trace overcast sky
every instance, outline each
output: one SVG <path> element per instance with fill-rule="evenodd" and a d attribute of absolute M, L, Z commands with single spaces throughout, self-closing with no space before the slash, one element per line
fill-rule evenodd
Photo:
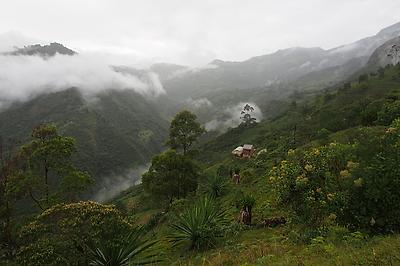
<path fill-rule="evenodd" d="M 326 49 L 352 42 L 364 37 L 373 35 L 383 28 L 400 21 L 400 0 L 178 0 L 2 0 L 0 6 L 0 33 L 14 31 L 3 36 L 12 36 L 17 39 L 17 32 L 38 40 L 61 42 L 67 46 L 81 52 L 88 51 L 116 54 L 128 59 L 143 61 L 163 61 L 194 65 L 202 65 L 216 58 L 227 60 L 244 60 L 250 57 L 273 52 L 278 49 L 296 46 L 311 47 L 319 46 Z M 0 38 L 4 45 L 8 41 Z"/>

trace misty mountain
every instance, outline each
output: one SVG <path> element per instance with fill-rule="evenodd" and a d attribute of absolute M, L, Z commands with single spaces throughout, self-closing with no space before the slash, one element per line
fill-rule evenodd
<path fill-rule="evenodd" d="M 172 64 L 156 64 L 145 70 L 122 66 L 107 67 L 126 78 L 136 77 L 138 86 L 146 84 L 141 90 L 126 89 L 123 81 L 116 90 L 113 86 L 115 76 L 110 76 L 111 83 L 104 88 L 88 91 L 93 93 L 86 96 L 87 91 L 80 88 L 71 88 L 67 90 L 41 90 L 24 101 L 15 102 L 8 108 L 0 112 L 0 132 L 4 136 L 23 141 L 28 138 L 32 127 L 45 122 L 56 123 L 63 134 L 77 138 L 78 152 L 76 162 L 96 176 L 104 176 L 121 172 L 126 169 L 146 163 L 153 155 L 163 149 L 168 127 L 168 121 L 174 113 L 184 108 L 190 109 L 198 114 L 202 122 L 210 129 L 217 129 L 220 124 L 224 129 L 236 126 L 240 121 L 237 116 L 237 110 L 243 102 L 254 103 L 261 112 L 261 118 L 273 118 L 284 112 L 287 105 L 281 103 L 301 99 L 296 97 L 296 91 L 314 91 L 344 81 L 352 74 L 357 72 L 368 62 L 374 62 L 384 54 L 382 44 L 390 45 L 393 38 L 400 35 L 400 24 L 396 24 L 381 31 L 374 36 L 330 50 L 324 50 L 320 48 L 293 48 L 280 50 L 272 54 L 254 57 L 242 62 L 231 62 L 215 60 L 203 68 L 194 68 Z M 79 55 L 61 44 L 52 43 L 48 45 L 31 45 L 15 51 L 10 55 L 38 55 L 50 57 L 56 54 L 69 55 L 73 58 Z M 149 95 L 139 93 L 155 87 L 157 92 L 166 89 L 167 94 Z"/>
<path fill-rule="evenodd" d="M 305 85 L 313 87 L 320 87 L 335 83 L 341 79 L 343 74 L 346 76 L 358 70 L 365 64 L 374 50 L 387 41 L 400 35 L 400 22 L 380 31 L 375 35 L 350 44 L 344 45 L 330 50 L 326 50 L 319 48 L 302 48 L 298 47 L 281 50 L 271 54 L 254 57 L 242 62 L 232 62 L 219 60 L 215 60 L 210 63 L 208 68 L 191 70 L 183 69 L 168 77 L 163 76 L 164 86 L 168 93 L 174 97 L 181 99 L 202 97 L 209 92 L 220 89 L 244 89 L 258 87 L 264 87 L 284 83 L 288 83 L 293 82 L 308 75 L 319 77 L 321 73 L 327 76 L 331 73 L 335 73 L 332 77 L 328 77 L 317 85 L 308 83 L 315 78 L 309 78 Z"/>
<path fill-rule="evenodd" d="M 384 67 L 388 65 L 389 64 L 396 64 L 399 62 L 400 50 L 400 36 L 395 38 L 394 38 L 386 42 L 374 51 L 374 52 L 368 61 L 367 66 L 366 64 L 366 69 L 373 71 L 379 68 L 380 67 Z M 397 53 L 396 55 L 396 51 L 397 49 Z"/>
<path fill-rule="evenodd" d="M 168 123 L 155 108 L 156 103 L 152 102 L 141 95 L 130 90 L 122 91 L 108 91 L 89 102 L 83 98 L 81 93 L 76 89 L 72 88 L 61 92 L 42 95 L 30 101 L 22 103 L 16 103 L 6 110 L 0 113 L 0 131 L 2 136 L 23 142 L 28 139 L 32 128 L 42 123 L 55 123 L 62 134 L 76 138 L 78 151 L 75 161 L 81 167 L 87 170 L 97 178 L 115 173 L 120 173 L 126 169 L 144 164 L 150 159 L 152 155 L 162 150 L 167 130 Z"/>

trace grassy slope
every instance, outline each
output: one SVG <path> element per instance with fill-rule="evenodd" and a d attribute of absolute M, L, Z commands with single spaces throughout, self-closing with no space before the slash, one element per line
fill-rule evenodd
<path fill-rule="evenodd" d="M 335 90 L 308 100 L 308 104 L 300 106 L 293 106 L 283 115 L 271 121 L 265 121 L 255 126 L 236 128 L 202 146 L 199 158 L 207 174 L 213 174 L 220 165 L 240 168 L 244 182 L 239 185 L 230 184 L 225 196 L 220 199 L 221 204 L 227 208 L 233 222 L 238 212 L 233 204 L 237 190 L 253 193 L 257 203 L 253 211 L 254 224 L 259 224 L 263 218 L 281 215 L 290 216 L 288 210 L 276 206 L 272 189 L 268 183 L 267 174 L 270 167 L 285 157 L 288 148 L 300 148 L 308 146 L 320 145 L 326 142 L 336 141 L 345 143 L 353 141 L 357 137 L 360 127 L 369 126 L 378 130 L 383 127 L 378 123 L 364 124 L 362 113 L 368 104 L 375 103 L 380 105 L 400 96 L 399 68 L 387 69 L 384 79 L 375 77 L 364 83 L 353 84 L 351 88 Z M 366 239 L 352 238 L 345 241 L 338 234 L 322 243 L 312 244 L 302 241 L 296 241 L 293 235 L 310 229 L 291 221 L 286 225 L 271 229 L 267 228 L 251 227 L 223 237 L 215 248 L 204 252 L 193 253 L 171 248 L 166 238 L 169 230 L 168 222 L 172 219 L 174 208 L 172 208 L 155 230 L 155 236 L 161 240 L 161 248 L 166 251 L 164 265 L 326 265 L 399 265 L 400 235 L 384 236 L 373 236 Z M 146 222 L 146 218 L 159 211 L 153 208 L 141 199 L 142 192 L 140 187 L 136 187 L 117 200 L 118 205 L 124 205 L 132 220 L 142 224 Z M 232 158 L 229 151 L 243 143 L 253 143 L 260 150 L 266 148 L 268 152 L 255 159 L 245 161 Z M 328 129 L 331 133 L 327 139 L 321 139 L 317 132 L 322 128 Z M 192 202 L 192 198 L 179 201 L 180 206 L 185 206 Z"/>

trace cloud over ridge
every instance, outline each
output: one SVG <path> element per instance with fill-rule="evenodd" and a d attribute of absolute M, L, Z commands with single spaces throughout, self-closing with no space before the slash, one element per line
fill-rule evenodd
<path fill-rule="evenodd" d="M 107 90 L 132 90 L 140 94 L 156 96 L 165 92 L 156 74 L 149 72 L 145 78 L 138 77 L 128 73 L 122 73 L 114 70 L 107 60 L 99 56 L 82 54 L 71 56 L 58 54 L 53 57 L 28 56 L 22 55 L 17 56 L 7 55 L 0 55 L 0 107 L 16 101 L 26 101 L 42 94 L 62 91 L 72 87 L 78 88 L 83 95 L 89 97 L 94 96 Z"/>

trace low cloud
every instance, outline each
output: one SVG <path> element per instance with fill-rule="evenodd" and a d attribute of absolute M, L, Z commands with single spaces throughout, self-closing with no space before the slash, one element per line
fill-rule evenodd
<path fill-rule="evenodd" d="M 129 73 L 123 73 L 115 71 L 107 60 L 99 56 L 78 54 L 73 56 L 63 55 L 58 54 L 53 57 L 45 58 L 38 56 L 22 56 L 0 55 L 0 107 L 1 107 L 16 101 L 26 101 L 44 93 L 49 93 L 61 91 L 73 87 L 78 88 L 85 97 L 91 97 L 110 89 L 117 90 L 131 90 L 146 95 L 151 95 L 156 96 L 165 92 L 160 81 L 156 73 L 148 73 L 143 77 L 139 77 Z"/>
<path fill-rule="evenodd" d="M 241 112 L 246 104 L 248 104 L 254 108 L 254 112 L 251 112 L 251 116 L 256 118 L 257 123 L 261 121 L 263 117 L 262 113 L 259 107 L 255 103 L 249 102 L 239 102 L 238 104 L 230 106 L 224 109 L 221 115 L 217 118 L 207 122 L 205 125 L 206 131 L 225 131 L 229 128 L 235 127 L 242 123 Z"/>
<path fill-rule="evenodd" d="M 99 202 L 104 202 L 111 199 L 119 194 L 123 191 L 137 184 L 141 183 L 141 177 L 148 169 L 150 165 L 145 165 L 132 169 L 121 175 L 109 177 L 105 179 L 100 183 L 99 188 L 95 195 L 93 195 L 92 199 Z"/>
<path fill-rule="evenodd" d="M 184 102 L 191 107 L 191 108 L 196 109 L 204 108 L 213 106 L 212 102 L 210 101 L 206 98 L 202 98 L 198 99 L 189 98 Z"/>

